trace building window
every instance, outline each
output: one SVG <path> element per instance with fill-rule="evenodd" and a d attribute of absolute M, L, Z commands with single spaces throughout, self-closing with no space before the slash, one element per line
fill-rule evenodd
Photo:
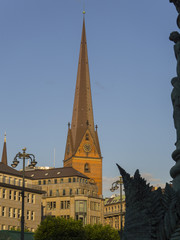
<path fill-rule="evenodd" d="M 9 198 L 11 201 L 12 197 L 12 190 L 9 190 Z"/>
<path fill-rule="evenodd" d="M 6 176 L 3 176 L 3 183 L 6 183 Z"/>
<path fill-rule="evenodd" d="M 38 183 L 38 185 L 41 185 L 41 180 L 39 180 Z"/>
<path fill-rule="evenodd" d="M 82 212 L 80 213 L 84 212 L 87 212 L 87 201 L 82 201 L 78 200 L 76 201 L 75 202 L 75 212 Z"/>
<path fill-rule="evenodd" d="M 28 192 L 27 197 L 27 202 L 30 203 L 30 194 Z"/>
<path fill-rule="evenodd" d="M 52 190 L 49 191 L 49 196 L 52 196 Z"/>
<path fill-rule="evenodd" d="M 13 178 L 9 177 L 9 184 L 11 184 L 11 179 Z"/>
<path fill-rule="evenodd" d="M 14 200 L 16 200 L 17 195 L 17 191 L 14 191 Z"/>
<path fill-rule="evenodd" d="M 6 230 L 6 227 L 3 223 L 2 228 L 2 230 Z"/>
<path fill-rule="evenodd" d="M 14 185 L 16 185 L 16 183 L 17 179 L 15 177 L 14 179 Z"/>
<path fill-rule="evenodd" d="M 18 192 L 18 201 L 22 200 L 21 199 L 21 192 Z"/>
<path fill-rule="evenodd" d="M 12 217 L 12 208 L 10 206 L 9 209 L 8 217 Z"/>
<path fill-rule="evenodd" d="M 51 184 L 51 180 L 49 178 L 48 180 L 48 184 Z"/>
<path fill-rule="evenodd" d="M 2 217 L 5 217 L 6 215 L 6 207 L 3 206 L 2 209 Z"/>
<path fill-rule="evenodd" d="M 72 195 L 72 189 L 70 189 L 69 192 L 70 195 Z"/>
<path fill-rule="evenodd" d="M 100 203 L 95 202 L 91 202 L 90 205 L 90 209 L 96 211 L 100 211 Z M 106 211 L 107 213 L 107 209 L 106 207 Z"/>
<path fill-rule="evenodd" d="M 13 208 L 13 218 L 17 217 L 16 216 L 16 210 L 17 209 Z"/>
<path fill-rule="evenodd" d="M 70 201 L 67 201 L 67 209 L 70 209 Z"/>
<path fill-rule="evenodd" d="M 19 179 L 19 186 L 21 186 L 21 179 Z"/>
<path fill-rule="evenodd" d="M 69 178 L 68 180 L 69 184 L 71 182 L 71 178 Z"/>
<path fill-rule="evenodd" d="M 56 196 L 59 196 L 59 190 L 57 188 L 56 192 Z"/>
<path fill-rule="evenodd" d="M 33 193 L 31 197 L 31 202 L 34 203 L 35 203 L 35 195 Z"/>
<path fill-rule="evenodd" d="M 54 179 L 54 184 L 57 184 L 57 179 Z"/>
<path fill-rule="evenodd" d="M 56 209 L 56 201 L 52 201 L 54 202 L 47 202 L 47 210 L 52 210 Z"/>
<path fill-rule="evenodd" d="M 90 168 L 88 163 L 85 163 L 84 168 L 84 172 L 90 172 Z"/>
<path fill-rule="evenodd" d="M 32 210 L 31 215 L 31 220 L 34 220 L 34 212 Z"/>
<path fill-rule="evenodd" d="M 27 220 L 30 220 L 30 212 L 31 211 L 27 210 Z"/>
<path fill-rule="evenodd" d="M 21 209 L 18 209 L 17 216 L 19 219 L 21 216 Z"/>
<path fill-rule="evenodd" d="M 12 228 L 12 226 L 10 225 L 8 225 L 8 230 L 11 230 Z"/>
<path fill-rule="evenodd" d="M 43 185 L 46 185 L 46 180 L 43 180 Z"/>
<path fill-rule="evenodd" d="M 73 178 L 73 182 L 76 182 L 76 178 Z"/>
<path fill-rule="evenodd" d="M 6 189 L 3 189 L 3 191 L 2 198 L 6 198 Z"/>
<path fill-rule="evenodd" d="M 85 138 L 88 142 L 89 138 L 89 134 L 87 133 Z"/>
<path fill-rule="evenodd" d="M 77 178 L 77 182 L 79 182 L 79 178 Z"/>
<path fill-rule="evenodd" d="M 62 183 L 63 183 L 63 178 L 59 181 Z"/>
<path fill-rule="evenodd" d="M 61 201 L 61 206 L 60 204 L 61 208 L 62 209 L 70 209 L 70 201 Z"/>
<path fill-rule="evenodd" d="M 65 196 L 66 192 L 65 194 L 65 189 L 63 189 L 63 196 Z"/>

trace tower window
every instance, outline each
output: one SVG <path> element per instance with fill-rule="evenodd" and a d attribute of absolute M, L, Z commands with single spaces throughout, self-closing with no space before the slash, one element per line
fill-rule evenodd
<path fill-rule="evenodd" d="M 88 142 L 89 138 L 89 134 L 87 133 L 85 138 Z"/>
<path fill-rule="evenodd" d="M 84 168 L 84 172 L 90 172 L 90 168 L 88 163 L 85 163 Z"/>

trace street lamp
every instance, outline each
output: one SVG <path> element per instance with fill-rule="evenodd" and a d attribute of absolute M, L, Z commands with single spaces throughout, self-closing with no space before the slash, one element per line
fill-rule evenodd
<path fill-rule="evenodd" d="M 110 191 L 113 192 L 119 188 L 120 188 L 120 222 L 121 226 L 120 231 L 120 237 L 122 237 L 123 229 L 122 231 L 123 219 L 122 220 L 123 215 L 122 200 L 122 190 L 123 180 L 121 176 L 120 175 L 120 179 L 115 182 L 112 183 L 112 187 L 111 187 Z"/>
<path fill-rule="evenodd" d="M 14 168 L 17 167 L 17 166 L 19 163 L 18 159 L 22 159 L 23 161 L 23 175 L 22 190 L 21 194 L 22 198 L 22 205 L 21 222 L 21 240 L 24 240 L 24 201 L 25 195 L 24 197 L 25 189 L 25 183 L 24 179 L 25 175 L 25 159 L 30 159 L 31 162 L 29 166 L 30 168 L 34 168 L 37 163 L 35 160 L 35 156 L 32 154 L 30 154 L 26 153 L 26 148 L 22 149 L 23 152 L 21 154 L 19 151 L 18 155 L 17 153 L 14 159 L 12 164 L 10 165 Z"/>

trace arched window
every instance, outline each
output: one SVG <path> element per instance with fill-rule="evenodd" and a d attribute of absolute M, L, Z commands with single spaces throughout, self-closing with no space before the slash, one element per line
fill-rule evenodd
<path fill-rule="evenodd" d="M 85 163 L 84 168 L 84 172 L 90 172 L 90 168 L 88 163 Z"/>

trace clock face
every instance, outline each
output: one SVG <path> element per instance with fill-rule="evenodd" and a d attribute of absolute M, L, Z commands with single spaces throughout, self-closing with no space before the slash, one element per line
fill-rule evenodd
<path fill-rule="evenodd" d="M 85 152 L 89 153 L 90 151 L 91 153 L 91 145 L 87 143 L 85 144 L 84 144 L 83 148 Z"/>

